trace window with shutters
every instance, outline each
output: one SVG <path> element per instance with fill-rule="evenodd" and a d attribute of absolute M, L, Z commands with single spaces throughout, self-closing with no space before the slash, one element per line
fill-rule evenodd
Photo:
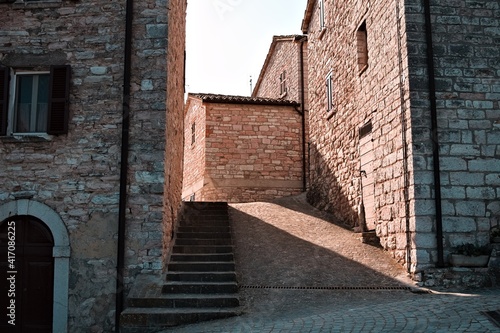
<path fill-rule="evenodd" d="M 54 135 L 67 133 L 69 113 L 69 80 L 70 70 L 69 66 L 52 66 L 49 71 L 29 71 L 4 68 L 0 68 L 0 136 L 25 135 L 50 134 Z"/>

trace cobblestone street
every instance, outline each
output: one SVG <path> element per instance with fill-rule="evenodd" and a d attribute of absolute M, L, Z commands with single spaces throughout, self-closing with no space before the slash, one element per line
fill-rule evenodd
<path fill-rule="evenodd" d="M 480 311 L 500 310 L 500 290 L 496 288 L 481 290 L 464 291 L 426 290 L 416 288 L 414 282 L 407 278 L 405 270 L 381 249 L 362 243 L 358 235 L 344 228 L 333 220 L 331 216 L 315 209 L 305 202 L 303 195 L 265 203 L 232 204 L 230 210 L 243 311 L 242 316 L 175 328 L 163 332 L 191 333 L 200 332 L 499 332 L 500 328 L 491 323 Z"/>

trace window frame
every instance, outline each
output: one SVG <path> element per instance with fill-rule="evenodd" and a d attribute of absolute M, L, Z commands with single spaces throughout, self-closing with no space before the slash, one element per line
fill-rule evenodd
<path fill-rule="evenodd" d="M 193 122 L 191 126 L 191 145 L 194 145 L 196 142 L 196 122 Z"/>
<path fill-rule="evenodd" d="M 68 134 L 69 112 L 69 96 L 70 90 L 71 68 L 69 65 L 52 65 L 48 71 L 46 69 L 40 70 L 19 69 L 8 67 L 0 67 L 0 137 L 28 136 L 45 137 L 51 135 Z M 49 84 L 48 99 L 47 126 L 45 132 L 14 132 L 15 109 L 15 105 L 17 101 L 17 76 L 22 75 L 45 74 L 49 73 Z"/>
<path fill-rule="evenodd" d="M 326 0 L 320 0 L 318 1 L 319 11 L 319 25 L 320 31 L 324 30 L 326 28 L 325 11 L 325 6 L 324 1 Z"/>
<path fill-rule="evenodd" d="M 356 30 L 356 58 L 358 70 L 360 74 L 364 72 L 368 67 L 369 56 L 368 53 L 368 48 L 367 27 L 366 20 L 363 20 Z"/>
<path fill-rule="evenodd" d="M 287 87 L 286 80 L 287 82 L 286 70 L 284 70 L 280 75 L 280 96 L 281 98 L 287 95 Z"/>
<path fill-rule="evenodd" d="M 326 112 L 328 117 L 333 115 L 334 114 L 335 114 L 334 91 L 333 78 L 333 71 L 330 71 L 326 77 L 325 83 L 326 87 Z"/>
<path fill-rule="evenodd" d="M 19 117 L 17 108 L 19 96 L 18 87 L 19 77 L 24 76 L 30 76 L 49 75 L 49 82 L 50 80 L 50 71 L 29 71 L 10 69 L 11 73 L 11 77 L 9 91 L 10 91 L 8 104 L 7 115 L 8 120 L 7 129 L 7 133 L 13 136 L 39 136 L 47 134 L 48 127 L 45 132 L 30 131 L 28 132 L 20 132 L 14 131 L 15 129 L 18 117 Z M 34 117 L 33 110 L 30 110 L 30 120 L 33 120 Z M 48 115 L 49 111 L 47 109 L 47 113 L 45 121 L 48 126 Z M 47 100 L 51 99 L 47 90 Z"/>

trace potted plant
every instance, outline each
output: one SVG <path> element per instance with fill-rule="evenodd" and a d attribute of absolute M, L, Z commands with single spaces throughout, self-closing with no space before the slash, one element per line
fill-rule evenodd
<path fill-rule="evenodd" d="M 500 228 L 499 226 L 495 226 L 497 227 L 493 227 L 490 231 L 490 234 L 491 242 L 496 243 L 500 243 Z"/>
<path fill-rule="evenodd" d="M 490 251 L 488 246 L 477 246 L 471 243 L 468 243 L 457 246 L 455 250 L 451 255 L 450 261 L 453 266 L 460 267 L 485 267 L 488 263 Z"/>

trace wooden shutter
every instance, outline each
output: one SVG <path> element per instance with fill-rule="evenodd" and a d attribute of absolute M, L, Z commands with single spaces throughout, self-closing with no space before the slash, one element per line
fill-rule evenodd
<path fill-rule="evenodd" d="M 9 69 L 4 67 L 0 67 L 0 136 L 5 136 L 7 131 L 7 121 L 8 107 L 9 85 Z"/>
<path fill-rule="evenodd" d="M 48 110 L 49 108 L 48 118 L 47 133 L 52 135 L 65 134 L 68 132 L 69 111 L 69 102 L 70 74 L 71 70 L 69 65 L 65 65 L 61 66 L 51 66 Z"/>

